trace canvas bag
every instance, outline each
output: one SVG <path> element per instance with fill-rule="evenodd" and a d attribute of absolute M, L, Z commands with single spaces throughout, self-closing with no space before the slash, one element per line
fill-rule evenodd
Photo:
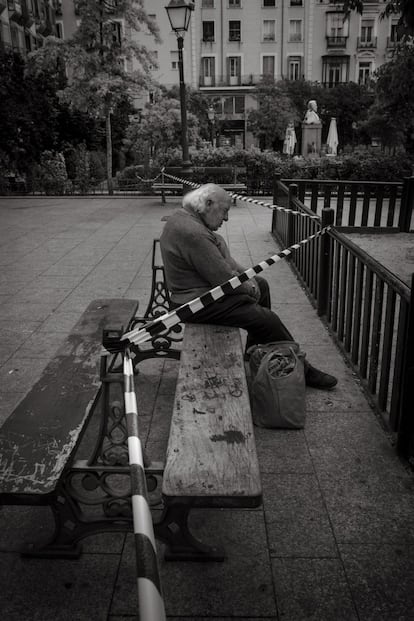
<path fill-rule="evenodd" d="M 252 412 L 254 424 L 261 427 L 272 428 L 299 429 L 304 427 L 306 415 L 305 402 L 305 383 L 303 357 L 299 352 L 299 345 L 291 340 L 252 346 L 248 351 L 250 355 L 250 367 L 252 382 L 251 392 Z"/>

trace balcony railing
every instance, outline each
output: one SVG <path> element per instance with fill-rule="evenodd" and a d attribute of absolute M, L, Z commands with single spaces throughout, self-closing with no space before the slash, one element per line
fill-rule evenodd
<path fill-rule="evenodd" d="M 388 49 L 392 49 L 393 48 L 399 43 L 399 39 L 393 38 L 395 37 L 387 37 L 387 41 L 386 45 Z"/>
<path fill-rule="evenodd" d="M 377 47 L 377 37 L 373 37 L 369 40 L 361 39 L 361 37 L 357 37 L 357 48 L 362 49 L 373 49 Z"/>
<path fill-rule="evenodd" d="M 347 36 L 327 36 L 326 39 L 327 43 L 327 47 L 332 48 L 345 48 L 347 43 Z"/>
<path fill-rule="evenodd" d="M 200 87 L 220 87 L 237 86 L 244 87 L 253 86 L 259 83 L 266 76 L 262 74 L 249 74 L 238 76 L 231 76 L 227 75 L 205 76 L 200 76 L 199 81 Z"/>

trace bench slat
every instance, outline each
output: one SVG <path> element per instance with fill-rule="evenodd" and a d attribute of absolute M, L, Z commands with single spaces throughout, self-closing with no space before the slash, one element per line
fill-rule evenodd
<path fill-rule="evenodd" d="M 253 430 L 240 334 L 238 329 L 210 325 L 186 324 L 178 379 L 163 481 L 163 494 L 167 497 L 179 497 L 196 506 L 258 506 L 261 501 L 261 484 Z"/>
<path fill-rule="evenodd" d="M 102 329 L 110 327 L 125 327 L 136 312 L 138 305 L 137 301 L 125 299 L 100 299 L 91 303 L 46 368 L 38 381 L 5 422 L 0 431 L 0 498 L 2 493 L 27 494 L 47 494 L 53 491 L 72 452 L 80 439 L 99 387 L 99 365 L 102 342 Z"/>

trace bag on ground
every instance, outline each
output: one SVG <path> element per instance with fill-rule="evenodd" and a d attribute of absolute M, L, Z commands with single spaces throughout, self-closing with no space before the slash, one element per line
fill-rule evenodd
<path fill-rule="evenodd" d="M 252 412 L 254 424 L 261 427 L 273 428 L 299 429 L 304 427 L 306 414 L 305 405 L 305 386 L 304 367 L 298 344 L 291 341 L 282 341 L 253 346 L 247 351 L 250 355 L 250 368 L 252 384 L 251 390 Z"/>

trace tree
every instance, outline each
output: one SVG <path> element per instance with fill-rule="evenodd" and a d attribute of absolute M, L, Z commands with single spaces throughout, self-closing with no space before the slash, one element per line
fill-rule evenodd
<path fill-rule="evenodd" d="M 257 87 L 254 94 L 259 107 L 255 110 L 251 110 L 248 116 L 248 128 L 265 148 L 273 148 L 275 141 L 284 139 L 286 128 L 289 122 L 297 123 L 300 119 L 300 115 L 291 100 L 283 89 L 280 83 L 275 83 L 273 79 L 265 79 Z"/>
<path fill-rule="evenodd" d="M 394 14 L 400 15 L 399 24 L 405 33 L 409 35 L 414 35 L 414 5 L 413 0 L 387 0 L 385 8 L 381 15 L 384 17 Z M 351 10 L 355 10 L 362 14 L 365 4 L 369 4 L 361 0 L 344 0 L 344 11 L 348 14 Z"/>
<path fill-rule="evenodd" d="M 187 110 L 198 118 L 200 138 L 204 140 L 209 140 L 210 138 L 208 111 L 209 107 L 214 104 L 215 98 L 211 98 L 200 91 L 195 89 L 190 86 L 186 86 L 186 92 Z M 179 86 L 175 85 L 169 89 L 161 85 L 161 92 L 163 97 L 178 100 L 180 99 Z"/>
<path fill-rule="evenodd" d="M 370 134 L 380 136 L 385 144 L 389 146 L 395 146 L 401 139 L 409 153 L 414 153 L 414 45 L 410 44 L 401 44 L 397 48 L 391 59 L 376 70 L 374 87 L 375 91 L 375 101 L 365 127 Z"/>
<path fill-rule="evenodd" d="M 61 100 L 73 109 L 88 112 L 105 121 L 106 150 L 108 191 L 112 194 L 112 136 L 111 117 L 117 105 L 127 98 L 132 98 L 140 89 L 148 88 L 150 81 L 150 70 L 157 64 L 154 55 L 143 45 L 133 40 L 130 35 L 132 31 L 143 31 L 150 34 L 159 42 L 158 28 L 154 20 L 149 17 L 144 8 L 144 0 L 78 0 L 80 26 L 72 38 L 64 42 L 59 42 L 53 38 L 48 38 L 44 47 L 33 54 L 38 69 L 63 59 L 68 69 L 69 80 L 67 86 L 60 91 Z M 125 64 L 135 67 L 130 71 L 125 71 Z M 125 33 L 121 28 L 121 19 L 125 26 Z"/>
<path fill-rule="evenodd" d="M 181 121 L 180 100 L 172 98 L 162 98 L 152 104 L 147 104 L 142 114 L 140 123 L 133 122 L 130 126 L 127 137 L 130 150 L 134 152 L 136 160 L 142 162 L 151 158 L 155 159 L 162 155 L 179 144 L 181 139 Z M 195 144 L 199 139 L 199 124 L 196 116 L 189 111 L 187 118 L 188 139 L 190 144 Z"/>

